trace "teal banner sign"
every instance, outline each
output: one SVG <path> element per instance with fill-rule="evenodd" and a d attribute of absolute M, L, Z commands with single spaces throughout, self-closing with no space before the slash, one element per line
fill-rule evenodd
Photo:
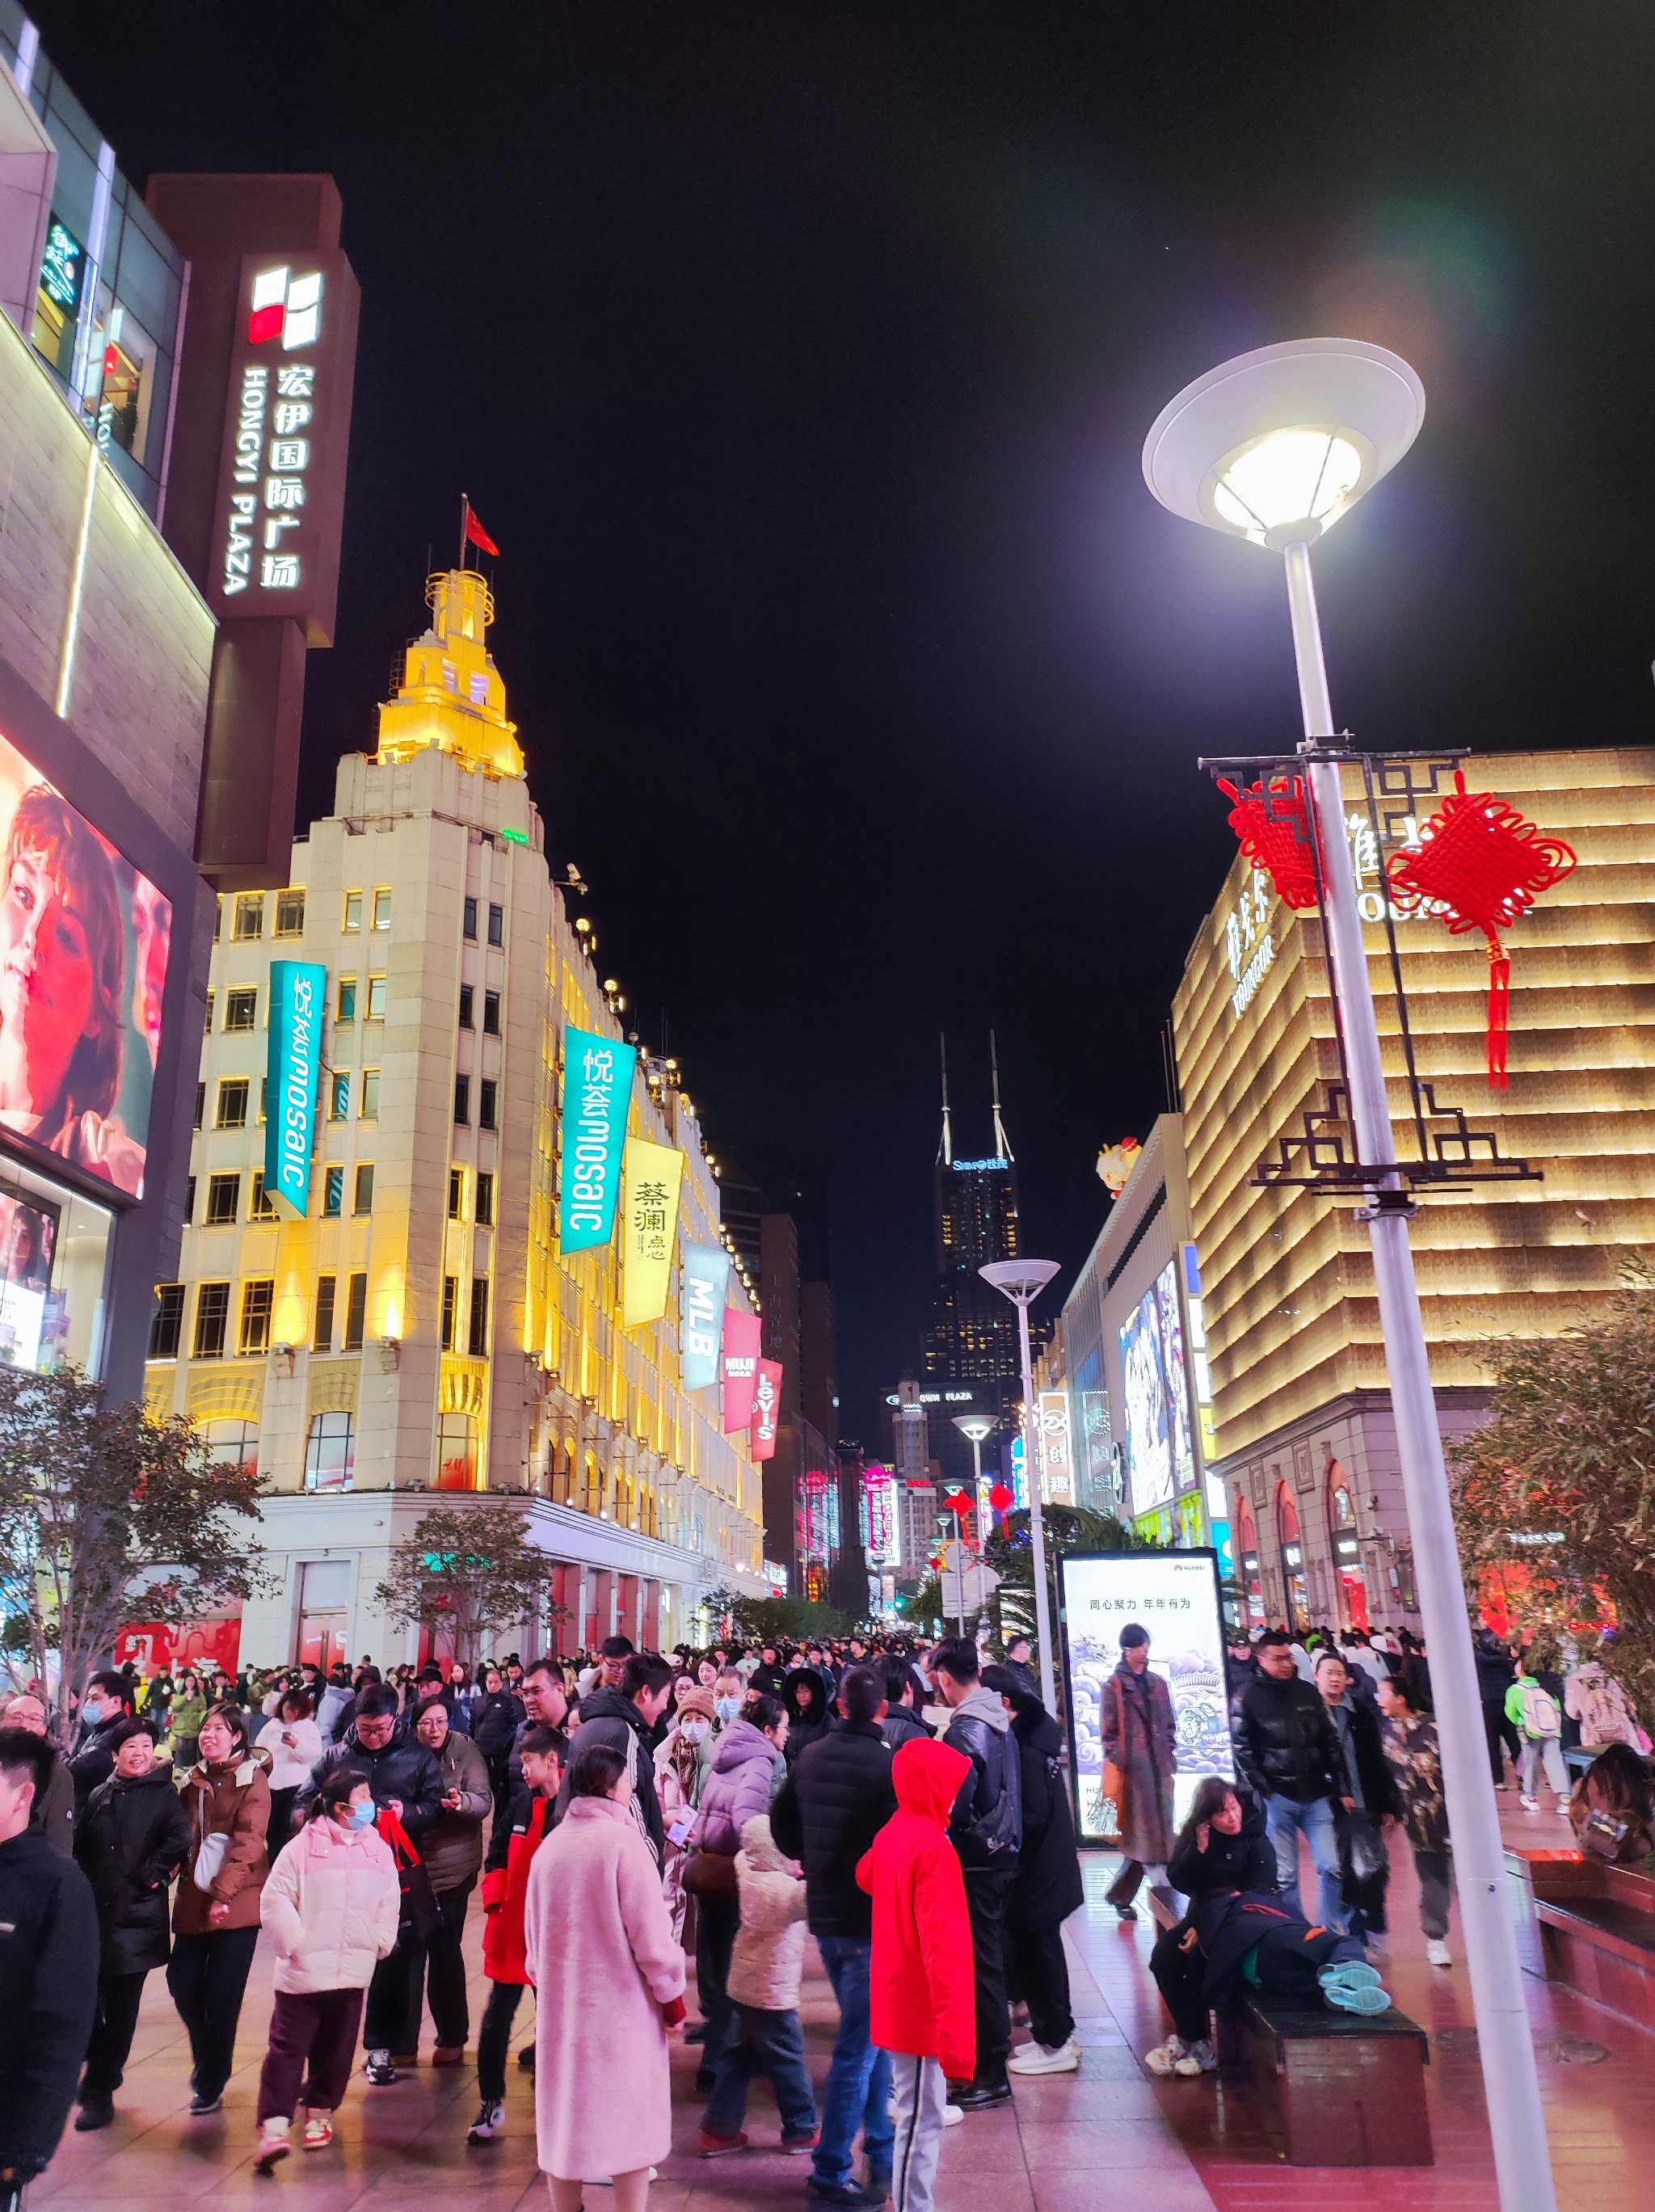
<path fill-rule="evenodd" d="M 264 1170 L 266 1194 L 283 1200 L 300 1218 L 307 1213 L 311 1163 L 314 1139 L 326 983 L 326 969 L 319 963 L 283 960 L 270 965 L 270 1010 L 267 1053 L 268 1091 Z"/>
<path fill-rule="evenodd" d="M 571 1027 L 565 1031 L 561 1127 L 562 1151 L 560 1237 L 564 1253 L 603 1246 L 612 1238 L 636 1052 L 633 1046 Z"/>
<path fill-rule="evenodd" d="M 718 1378 L 731 1261 L 728 1253 L 718 1247 L 688 1243 L 683 1247 L 681 1343 L 682 1387 L 688 1392 L 712 1386 Z"/>

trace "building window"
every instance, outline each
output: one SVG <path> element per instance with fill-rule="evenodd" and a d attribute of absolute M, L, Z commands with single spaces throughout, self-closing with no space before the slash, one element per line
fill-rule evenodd
<path fill-rule="evenodd" d="M 474 1027 L 473 1011 L 473 986 L 463 983 L 459 991 L 458 1028 L 470 1030 Z"/>
<path fill-rule="evenodd" d="M 258 1121 L 262 1124 L 265 1122 L 268 1117 L 268 1101 L 269 1082 L 268 1076 L 262 1076 L 260 1079 L 260 1085 L 258 1115 Z"/>
<path fill-rule="evenodd" d="M 233 1224 L 238 1218 L 240 1181 L 239 1173 L 209 1175 L 205 1218 L 206 1225 L 223 1225 Z"/>
<path fill-rule="evenodd" d="M 443 1279 L 440 1348 L 446 1352 L 453 1350 L 458 1285 L 458 1278 L 446 1274 Z"/>
<path fill-rule="evenodd" d="M 218 1090 L 215 1126 L 220 1129 L 238 1129 L 245 1127 L 246 1121 L 250 1085 L 247 1079 L 236 1079 L 221 1081 Z"/>
<path fill-rule="evenodd" d="M 215 993 L 209 988 L 205 994 L 205 1007 L 204 1032 L 210 1033 L 213 1030 L 215 1000 Z"/>
<path fill-rule="evenodd" d="M 202 1283 L 198 1290 L 192 1355 L 197 1358 L 220 1357 L 223 1355 L 229 1308 L 231 1285 L 227 1282 Z"/>
<path fill-rule="evenodd" d="M 345 893 L 343 927 L 346 933 L 359 933 L 361 927 L 363 894 L 360 890 Z"/>
<path fill-rule="evenodd" d="M 468 1124 L 470 1121 L 470 1077 L 461 1073 L 455 1078 L 453 1119 L 457 1124 Z"/>
<path fill-rule="evenodd" d="M 316 1305 L 312 1348 L 314 1352 L 324 1353 L 331 1350 L 334 1327 L 336 1279 L 333 1274 L 324 1274 L 318 1278 Z"/>
<path fill-rule="evenodd" d="M 185 1206 L 183 1218 L 185 1224 L 192 1224 L 194 1216 L 197 1179 L 193 1175 L 187 1178 Z"/>
<path fill-rule="evenodd" d="M 256 1221 L 275 1219 L 276 1216 L 275 1203 L 266 1192 L 264 1172 L 257 1170 L 253 1174 L 250 1218 Z"/>
<path fill-rule="evenodd" d="M 498 1084 L 493 1079 L 482 1079 L 479 1087 L 479 1127 L 483 1129 L 494 1130 L 498 1128 L 497 1110 Z"/>
<path fill-rule="evenodd" d="M 356 1017 L 358 980 L 355 976 L 340 976 L 337 984 L 335 1021 L 342 1024 L 353 1023 Z"/>
<path fill-rule="evenodd" d="M 303 933 L 306 894 L 303 888 L 292 888 L 278 892 L 276 903 L 274 935 L 279 939 L 299 937 Z"/>
<path fill-rule="evenodd" d="M 227 992 L 224 1028 L 227 1032 L 250 1031 L 257 1026 L 257 989 L 252 988 L 242 988 Z"/>
<path fill-rule="evenodd" d="M 373 1204 L 374 1169 L 371 1164 L 357 1165 L 355 1173 L 353 1212 L 358 1216 L 370 1214 Z"/>
<path fill-rule="evenodd" d="M 353 1273 L 348 1279 L 347 1308 L 343 1346 L 345 1351 L 360 1351 L 362 1346 L 365 1323 L 367 1278 L 366 1273 Z"/>
<path fill-rule="evenodd" d="M 476 1219 L 480 1225 L 493 1225 L 493 1194 L 494 1177 L 492 1173 L 480 1172 L 476 1179 Z"/>
<path fill-rule="evenodd" d="M 203 1128 L 206 1094 L 206 1085 L 204 1081 L 197 1081 L 196 1087 L 196 1102 L 193 1125 L 194 1129 L 198 1132 Z"/>
<path fill-rule="evenodd" d="M 488 915 L 488 942 L 491 946 L 499 947 L 503 945 L 504 918 L 503 905 L 490 903 Z"/>
<path fill-rule="evenodd" d="M 477 900 L 473 896 L 466 896 L 464 901 L 463 919 L 463 934 L 465 940 L 476 942 L 477 935 Z"/>
<path fill-rule="evenodd" d="M 201 1432 L 208 1449 L 210 1462 L 215 1466 L 242 1468 L 254 1474 L 258 1468 L 258 1423 L 239 1419 L 221 1419 L 202 1423 Z"/>
<path fill-rule="evenodd" d="M 347 1490 L 352 1486 L 354 1470 L 354 1418 L 349 1412 L 325 1412 L 312 1416 L 306 1458 L 306 1488 L 309 1491 Z"/>
<path fill-rule="evenodd" d="M 384 974 L 370 975 L 367 980 L 367 990 L 366 1018 L 370 1020 L 382 1020 L 385 1017 L 387 979 Z"/>
<path fill-rule="evenodd" d="M 372 927 L 377 931 L 388 931 L 391 926 L 392 893 L 389 888 L 380 888 L 374 890 L 372 914 Z"/>
<path fill-rule="evenodd" d="M 348 1118 L 349 1110 L 350 1076 L 347 1073 L 334 1073 L 330 1078 L 329 1119 L 334 1121 L 343 1121 Z"/>
<path fill-rule="evenodd" d="M 215 944 L 220 942 L 221 938 L 221 927 L 224 902 L 221 895 L 215 898 L 214 921 L 213 940 Z"/>
<path fill-rule="evenodd" d="M 379 1097 L 380 1071 L 377 1068 L 370 1068 L 361 1072 L 361 1088 L 360 1118 L 366 1120 L 377 1120 Z"/>
<path fill-rule="evenodd" d="M 342 1212 L 344 1169 L 339 1165 L 331 1165 L 324 1168 L 324 1203 L 323 1211 L 324 1217 L 338 1217 Z"/>
<path fill-rule="evenodd" d="M 264 899 L 262 891 L 239 894 L 235 899 L 233 939 L 235 942 L 256 940 L 263 936 Z"/>
<path fill-rule="evenodd" d="M 241 1356 L 262 1355 L 269 1350 L 274 1295 L 274 1279 L 249 1279 L 244 1285 L 240 1316 L 239 1345 Z"/>
<path fill-rule="evenodd" d="M 158 1286 L 150 1334 L 149 1357 L 155 1359 L 176 1359 L 181 1339 L 185 1299 L 185 1286 L 175 1284 Z"/>
<path fill-rule="evenodd" d="M 488 1278 L 475 1276 L 472 1280 L 469 1323 L 468 1352 L 470 1357 L 480 1358 L 487 1356 L 489 1294 Z"/>
<path fill-rule="evenodd" d="M 496 990 L 488 989 L 484 992 L 483 1018 L 482 1027 L 486 1034 L 499 1036 L 500 1030 L 500 994 Z"/>
<path fill-rule="evenodd" d="M 450 1412 L 440 1415 L 437 1443 L 437 1487 L 440 1490 L 474 1490 L 476 1486 L 478 1424 L 474 1415 Z"/>

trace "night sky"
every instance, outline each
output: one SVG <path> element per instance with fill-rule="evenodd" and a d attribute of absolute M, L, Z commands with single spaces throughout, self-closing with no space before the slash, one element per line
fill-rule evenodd
<path fill-rule="evenodd" d="M 1234 848 L 1195 755 L 1292 743 L 1297 709 L 1278 563 L 1156 508 L 1138 472 L 1143 435 L 1162 403 L 1193 375 L 1251 346 L 1324 332 L 1392 344 L 1422 373 L 1430 412 L 1414 453 L 1317 554 L 1336 713 L 1364 742 L 1514 746 L 1652 743 L 1655 502 L 1655 16 L 1642 0 L 1356 5 L 880 4 L 402 6 L 40 3 L 44 42 L 136 179 L 155 168 L 327 169 L 338 181 L 363 301 L 337 645 L 310 658 L 301 815 L 327 811 L 339 753 L 370 744 L 392 658 L 420 627 L 426 565 L 452 559 L 462 489 L 501 547 L 493 635 L 556 872 L 579 864 L 603 947 L 651 1047 L 670 1036 L 714 1149 L 827 1188 L 846 1436 L 876 1438 L 876 1391 L 912 1359 L 928 1305 L 938 1029 L 949 1030 L 959 1151 L 989 1150 L 986 1031 L 995 1025 L 1029 1249 L 1077 1263 L 1107 1210 L 1093 1158 L 1164 1106 L 1160 1032 L 1191 939 Z"/>

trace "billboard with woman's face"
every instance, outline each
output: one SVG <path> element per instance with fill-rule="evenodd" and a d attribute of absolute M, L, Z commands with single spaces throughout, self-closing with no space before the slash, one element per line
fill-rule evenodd
<path fill-rule="evenodd" d="M 152 1090 L 160 1045 L 172 917 L 171 903 L 0 733 L 0 1135 L 31 1152 L 69 1162 L 135 1198 L 142 1196 Z"/>

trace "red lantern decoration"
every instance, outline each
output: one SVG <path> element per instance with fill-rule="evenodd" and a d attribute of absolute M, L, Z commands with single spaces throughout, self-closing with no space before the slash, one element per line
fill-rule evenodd
<path fill-rule="evenodd" d="M 1010 1510 L 1015 1502 L 1013 1492 L 1003 1484 L 996 1484 L 989 1492 L 989 1504 L 996 1513 L 1003 1514 Z"/>
<path fill-rule="evenodd" d="M 1242 790 L 1226 778 L 1217 778 L 1218 787 L 1236 802 L 1228 817 L 1240 841 L 1241 850 L 1255 869 L 1269 875 L 1280 897 L 1296 912 L 1314 908 L 1319 902 L 1305 779 L 1296 775 L 1273 778 L 1267 789 L 1262 781 Z"/>
<path fill-rule="evenodd" d="M 1467 794 L 1463 770 L 1455 770 L 1455 789 L 1420 832 L 1420 844 L 1392 855 L 1387 866 L 1390 895 L 1399 912 L 1434 914 L 1453 935 L 1480 928 L 1486 936 L 1490 969 L 1487 1045 L 1489 1087 L 1506 1088 L 1510 961 L 1497 933 L 1512 926 L 1533 906 L 1537 896 L 1562 880 L 1578 863 L 1570 846 L 1542 832 L 1509 804 L 1489 793 Z"/>
<path fill-rule="evenodd" d="M 951 1511 L 963 1517 L 971 1509 L 971 1501 L 963 1492 L 956 1490 L 944 1497 L 943 1506 L 945 1510 Z"/>

